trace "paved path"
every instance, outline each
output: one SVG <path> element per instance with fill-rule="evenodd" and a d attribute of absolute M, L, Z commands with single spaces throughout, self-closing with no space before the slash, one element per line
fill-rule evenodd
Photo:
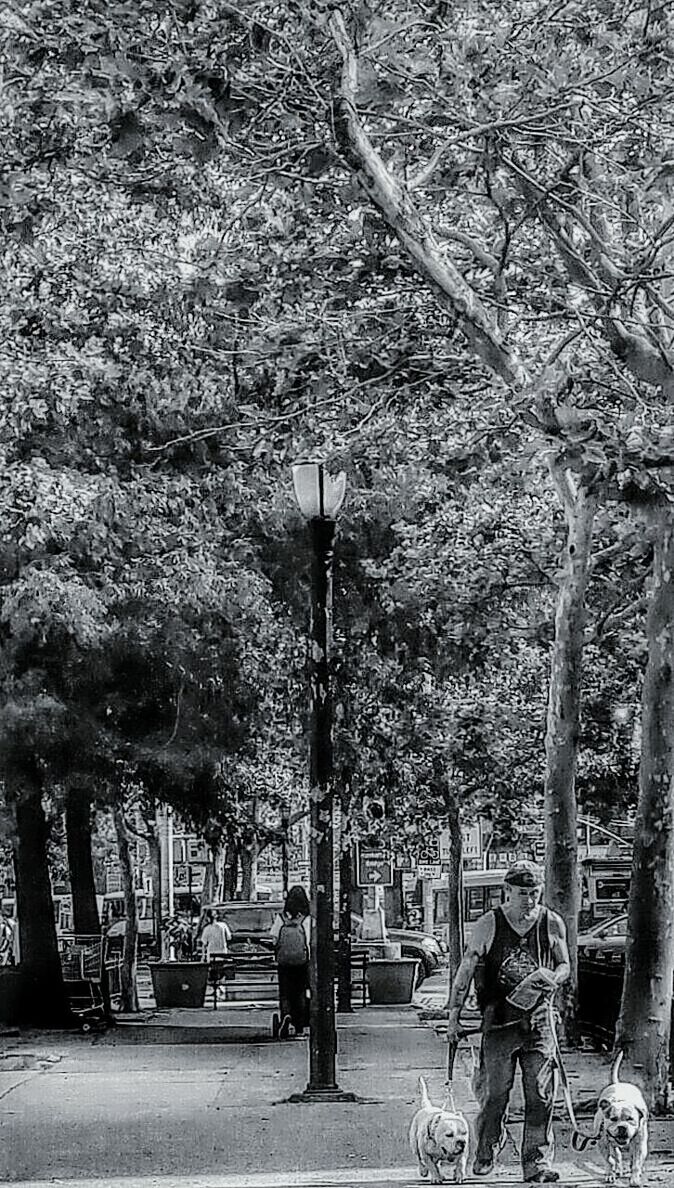
<path fill-rule="evenodd" d="M 431 1027 L 420 1025 L 413 1009 L 371 1008 L 340 1019 L 338 1070 L 339 1084 L 359 1095 L 358 1104 L 298 1105 L 287 1103 L 289 1094 L 305 1088 L 308 1068 L 307 1042 L 229 1044 L 113 1044 L 89 1037 L 27 1036 L 0 1043 L 0 1183 L 21 1183 L 27 1188 L 177 1188 L 348 1188 L 393 1188 L 420 1183 L 410 1158 L 406 1132 L 417 1101 L 417 1078 L 422 1071 L 436 1100 L 443 1096 L 446 1048 Z M 604 1175 L 600 1162 L 571 1154 L 568 1130 L 559 1123 L 559 1168 L 567 1185 L 602 1184 Z M 672 1124 L 658 1121 L 652 1126 L 652 1156 L 647 1184 L 674 1183 Z M 469 1084 L 469 1054 L 464 1049 L 458 1056 L 455 1080 L 456 1097 L 470 1117 L 476 1111 Z M 594 1055 L 572 1069 L 578 1089 L 604 1081 L 607 1061 Z M 519 1183 L 513 1150 L 506 1148 L 504 1168 L 480 1183 L 510 1185 Z"/>
<path fill-rule="evenodd" d="M 26 1181 L 21 1188 L 62 1188 L 362 1188 L 417 1188 L 427 1182 L 420 1179 L 415 1167 L 374 1167 L 365 1169 L 336 1168 L 307 1173 L 300 1172 L 239 1175 L 209 1175 L 133 1177 L 96 1179 L 92 1180 Z M 558 1162 L 556 1168 L 560 1174 L 560 1188 L 603 1185 L 605 1176 L 604 1168 L 597 1164 L 588 1163 L 583 1169 L 574 1164 Z M 514 1167 L 495 1172 L 491 1177 L 477 1179 L 468 1175 L 467 1182 L 506 1188 L 516 1188 L 523 1183 Z M 661 1164 L 649 1170 L 644 1188 L 651 1184 L 671 1184 L 674 1173 L 674 1164 Z"/>

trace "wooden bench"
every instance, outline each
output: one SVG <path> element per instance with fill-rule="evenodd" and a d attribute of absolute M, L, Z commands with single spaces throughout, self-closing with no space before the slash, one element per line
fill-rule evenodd
<path fill-rule="evenodd" d="M 251 991 L 251 997 L 255 997 L 254 991 L 272 985 L 276 988 L 277 982 L 276 965 L 273 954 L 251 955 L 229 953 L 221 957 L 212 958 L 209 963 L 208 982 L 212 990 L 212 1001 L 213 1009 L 217 1009 L 219 987 L 224 986 L 226 1000 L 228 985 L 235 983 L 237 989 Z M 356 990 L 360 996 L 363 1007 L 367 1005 L 367 974 L 368 954 L 366 948 L 351 950 L 351 978 L 352 990 Z M 338 955 L 335 951 L 335 966 L 337 971 Z"/>
<path fill-rule="evenodd" d="M 368 988 L 367 975 L 368 955 L 367 951 L 361 951 L 357 950 L 351 952 L 351 977 L 352 993 L 354 988 L 360 989 L 363 1007 L 367 1006 L 367 992 Z"/>
<path fill-rule="evenodd" d="M 251 955 L 229 953 L 221 957 L 212 958 L 209 962 L 208 981 L 212 989 L 212 1001 L 213 1009 L 217 1009 L 218 993 L 220 986 L 224 985 L 226 999 L 228 985 L 236 982 L 236 988 L 251 990 L 251 997 L 255 997 L 254 991 L 276 985 L 276 967 L 273 954 Z M 273 998 L 277 996 L 275 990 Z"/>

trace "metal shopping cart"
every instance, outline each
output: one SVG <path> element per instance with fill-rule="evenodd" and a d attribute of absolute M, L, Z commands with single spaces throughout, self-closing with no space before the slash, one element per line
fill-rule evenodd
<path fill-rule="evenodd" d="M 108 1011 L 104 990 L 106 971 L 103 959 L 104 938 L 100 936 L 76 936 L 61 938 L 61 962 L 65 987 L 71 1013 L 78 1022 L 80 1028 L 85 1034 L 94 1028 L 105 1027 L 108 1021 Z"/>

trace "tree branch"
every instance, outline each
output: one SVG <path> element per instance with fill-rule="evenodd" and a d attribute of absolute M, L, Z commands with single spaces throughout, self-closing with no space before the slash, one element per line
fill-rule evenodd
<path fill-rule="evenodd" d="M 470 251 L 476 261 L 496 276 L 500 275 L 501 267 L 497 258 L 485 249 L 471 236 L 455 228 L 443 224 L 437 227 L 437 233 L 443 239 L 450 239 L 460 244 Z"/>
<path fill-rule="evenodd" d="M 503 343 L 495 322 L 488 313 L 478 295 L 466 281 L 459 270 L 443 252 L 431 229 L 415 206 L 408 188 L 393 178 L 368 136 L 360 119 L 355 102 L 358 83 L 358 64 L 355 50 L 347 32 L 342 12 L 335 10 L 326 22 L 343 61 L 340 86 L 334 100 L 333 113 L 335 135 L 339 148 L 364 190 L 405 249 L 417 271 L 432 287 L 455 317 L 470 346 L 489 369 L 502 378 L 508 386 L 517 389 L 527 386 L 528 378 L 523 365 Z"/>
<path fill-rule="evenodd" d="M 446 143 L 442 143 L 435 151 L 426 165 L 415 174 L 407 179 L 407 186 L 410 191 L 422 188 L 427 185 L 441 160 L 447 150 L 448 146 Z"/>
<path fill-rule="evenodd" d="M 616 310 L 610 310 L 622 275 L 616 271 L 618 281 L 615 286 L 611 286 L 612 270 L 607 270 L 605 260 L 594 270 L 574 247 L 566 232 L 559 215 L 554 208 L 557 199 L 552 189 L 541 184 L 514 159 L 504 157 L 504 162 L 510 169 L 522 194 L 532 205 L 551 234 L 566 265 L 570 279 L 586 291 L 603 323 L 605 336 L 614 354 L 638 379 L 661 388 L 666 395 L 674 395 L 674 363 L 669 358 L 664 346 L 652 346 L 645 333 L 631 333 Z M 579 214 L 570 207 L 574 218 Z M 605 283 L 607 291 L 602 288 Z"/>

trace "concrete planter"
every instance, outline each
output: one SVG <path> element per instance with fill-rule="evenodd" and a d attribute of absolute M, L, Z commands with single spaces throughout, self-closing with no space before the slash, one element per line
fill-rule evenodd
<path fill-rule="evenodd" d="M 14 1025 L 22 1022 L 21 1007 L 28 983 L 26 976 L 18 967 L 0 967 L 0 1024 L 7 1025 Z"/>
<path fill-rule="evenodd" d="M 370 1002 L 374 1005 L 397 1005 L 411 1003 L 415 985 L 418 962 L 411 958 L 401 958 L 395 959 L 377 958 L 367 962 L 366 973 Z"/>
<path fill-rule="evenodd" d="M 173 961 L 173 962 L 149 962 L 156 1005 L 158 1009 L 169 1009 L 177 1007 L 203 1007 L 207 987 L 208 967 L 206 963 Z"/>

